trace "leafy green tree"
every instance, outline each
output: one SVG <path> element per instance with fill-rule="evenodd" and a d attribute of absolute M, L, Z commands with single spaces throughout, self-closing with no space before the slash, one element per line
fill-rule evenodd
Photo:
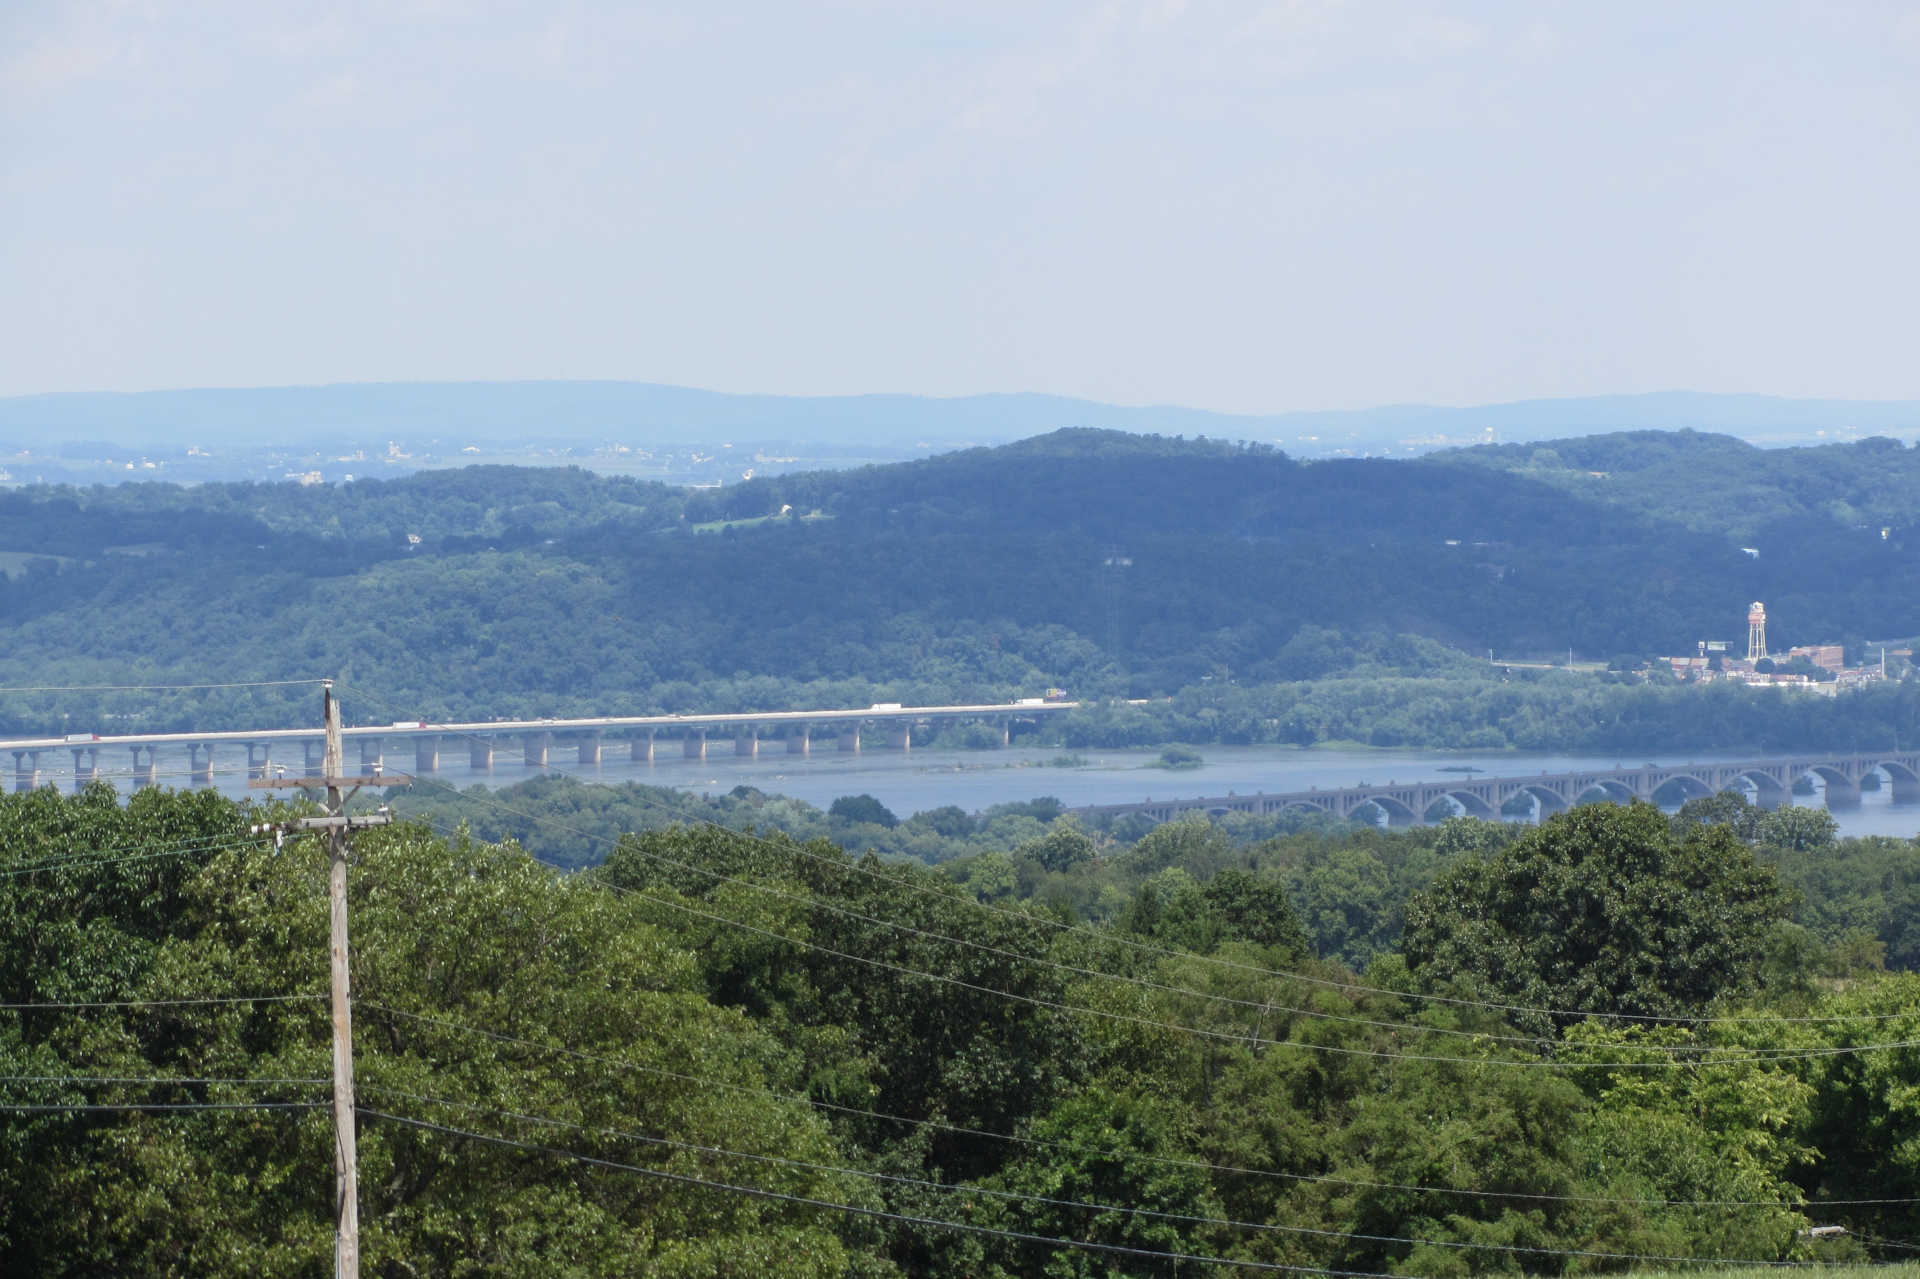
<path fill-rule="evenodd" d="M 1756 836 L 1759 842 L 1769 846 L 1795 852 L 1803 852 L 1828 848 L 1835 842 L 1839 823 L 1828 809 L 1793 805 L 1787 805 L 1766 814 L 1758 821 Z"/>
<path fill-rule="evenodd" d="M 252 814 L 213 793 L 144 792 L 123 808 L 100 786 L 70 800 L 46 792 L 0 800 L 0 865 L 25 872 L 0 878 L 0 915 L 8 964 L 6 1002 L 157 1000 L 131 1007 L 0 1009 L 0 1101 L 79 1105 L 312 1103 L 306 1110 L 57 1111 L 0 1121 L 0 1263 L 8 1274 L 274 1276 L 315 1274 L 331 1248 L 331 1122 L 323 1103 L 328 1069 L 326 854 L 308 837 L 277 854 L 244 829 Z M 648 903 L 615 896 L 586 879 L 559 880 L 515 848 L 445 841 L 414 825 L 359 836 L 351 884 L 357 1073 L 364 1108 L 650 1169 L 690 1166 L 652 1136 L 800 1161 L 762 1168 L 760 1185 L 854 1203 L 871 1189 L 828 1169 L 846 1158 L 819 1115 L 779 1096 L 801 1084 L 790 1049 L 705 997 L 695 957 L 645 918 Z M 701 1275 L 780 1268 L 821 1278 L 886 1268 L 831 1216 L 396 1124 L 367 1113 L 361 1127 L 363 1252 L 370 1274 Z M 688 1082 L 689 1061 L 719 1086 Z"/>
<path fill-rule="evenodd" d="M 1852 986 L 1817 1005 L 1816 1014 L 1837 1019 L 1819 1023 L 1804 1046 L 1848 1051 L 1870 1044 L 1892 1045 L 1877 1051 L 1849 1051 L 1805 1059 L 1795 1070 L 1813 1086 L 1811 1131 L 1823 1156 L 1801 1174 L 1813 1198 L 1879 1200 L 1856 1208 L 1853 1219 L 1866 1222 L 1867 1233 L 1887 1233 L 1906 1228 L 1912 1219 L 1910 1201 L 1920 1195 L 1920 1102 L 1915 1083 L 1920 1070 L 1920 976 L 1906 975 Z"/>
<path fill-rule="evenodd" d="M 1096 845 L 1073 819 L 1061 819 L 1052 825 L 1045 836 L 1021 845 L 1015 855 L 1032 859 L 1049 872 L 1068 872 L 1090 861 L 1096 856 Z"/>
<path fill-rule="evenodd" d="M 1282 963 L 1297 963 L 1312 954 L 1304 928 L 1289 900 L 1284 884 L 1275 876 L 1254 874 L 1230 867 L 1215 874 L 1202 888 L 1202 897 L 1227 936 L 1278 952 Z"/>
<path fill-rule="evenodd" d="M 1789 900 L 1776 875 L 1724 826 L 1696 827 L 1677 839 L 1659 809 L 1639 802 L 1627 807 L 1591 805 L 1557 816 L 1491 856 L 1478 857 L 1449 868 L 1409 903 L 1404 948 L 1412 970 L 1431 987 L 1462 983 L 1508 1002 L 1542 1008 L 1670 1015 L 1703 1011 L 1715 998 L 1745 990 L 1769 929 L 1787 914 Z M 1542 1028 L 1579 1019 L 1574 1013 L 1526 1018 Z"/>
<path fill-rule="evenodd" d="M 1125 858 L 1127 868 L 1136 873 L 1148 875 L 1175 866 L 1202 877 L 1233 859 L 1234 854 L 1223 832 L 1203 817 L 1189 817 L 1159 825 L 1139 840 Z"/>
<path fill-rule="evenodd" d="M 828 808 L 828 816 L 835 821 L 847 825 L 872 824 L 891 829 L 899 824 L 899 820 L 886 806 L 869 794 L 838 797 Z"/>
<path fill-rule="evenodd" d="M 1190 1159 L 1193 1113 L 1181 1103 L 1114 1083 L 1089 1085 L 1039 1117 L 1028 1129 L 1035 1139 L 1055 1144 L 1018 1159 L 994 1178 L 992 1187 L 1045 1199 L 1120 1206 L 1132 1205 L 1196 1216 L 1219 1216 L 1220 1208 L 1206 1174 Z M 1207 1241 L 1199 1226 L 1122 1211 L 1091 1212 L 1057 1203 L 1001 1202 L 995 1205 L 998 1221 L 1030 1232 L 1161 1252 L 1205 1251 Z M 1161 1263 L 1149 1271 L 1114 1255 L 1011 1244 L 998 1249 L 1008 1274 L 1090 1279 L 1133 1273 L 1182 1275 L 1202 1273 L 1180 1263 Z"/>
<path fill-rule="evenodd" d="M 1699 826 L 1725 825 L 1740 839 L 1750 842 L 1758 838 L 1761 823 L 1766 812 L 1752 803 L 1739 791 L 1725 790 L 1713 795 L 1689 800 L 1683 803 L 1671 820 L 1675 834 L 1682 836 Z"/>

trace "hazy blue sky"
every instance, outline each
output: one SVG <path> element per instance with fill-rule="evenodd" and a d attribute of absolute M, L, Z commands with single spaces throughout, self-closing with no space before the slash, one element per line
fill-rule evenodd
<path fill-rule="evenodd" d="M 1859 397 L 1920 397 L 1920 2 L 1361 2 L 1357 0 L 682 4 L 433 0 L 7 0 L 0 16 L 0 392 L 457 378 L 606 377 L 776 392 L 1031 390 L 1247 411 L 1690 388 Z"/>

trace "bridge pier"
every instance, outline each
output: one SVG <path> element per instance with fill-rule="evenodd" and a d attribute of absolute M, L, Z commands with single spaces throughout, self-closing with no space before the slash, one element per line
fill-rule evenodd
<path fill-rule="evenodd" d="M 1744 778 L 1754 787 L 1754 802 L 1759 807 L 1771 810 L 1791 804 L 1791 795 L 1788 786 L 1771 777 L 1749 773 Z"/>
<path fill-rule="evenodd" d="M 706 756 L 706 737 L 704 729 L 690 730 L 683 740 L 683 758 L 705 761 Z"/>
<path fill-rule="evenodd" d="M 577 746 L 577 764 L 598 766 L 601 762 L 602 740 L 600 733 L 592 732 L 579 738 Z"/>
<path fill-rule="evenodd" d="M 803 724 L 789 734 L 786 738 L 786 750 L 789 755 L 809 756 L 810 752 L 810 727 Z"/>
<path fill-rule="evenodd" d="M 1889 794 L 1893 802 L 1900 803 L 1920 801 L 1920 779 L 1893 775 Z"/>
<path fill-rule="evenodd" d="M 439 769 L 440 739 L 438 735 L 427 735 L 414 738 L 414 770 L 416 774 L 436 773 Z"/>
<path fill-rule="evenodd" d="M 93 780 L 97 770 L 97 758 L 98 748 L 90 746 L 71 747 L 74 764 L 73 791 L 78 794 Z"/>
<path fill-rule="evenodd" d="M 1002 749 L 1010 747 L 1011 741 L 1011 718 L 1004 718 L 999 723 L 999 744 Z"/>
<path fill-rule="evenodd" d="M 305 776 L 309 778 L 323 777 L 325 745 L 323 740 L 308 740 L 303 742 L 303 760 Z"/>
<path fill-rule="evenodd" d="M 734 753 L 736 757 L 757 758 L 758 748 L 758 742 L 757 731 L 749 730 L 744 733 L 736 736 L 734 742 Z"/>
<path fill-rule="evenodd" d="M 523 767 L 531 769 L 543 769 L 547 767 L 551 736 L 548 732 L 543 731 L 523 734 Z"/>
<path fill-rule="evenodd" d="M 15 792 L 30 792 L 38 788 L 39 780 L 39 752 L 35 750 L 14 750 L 13 754 L 15 763 Z"/>
<path fill-rule="evenodd" d="M 1828 809 L 1849 808 L 1858 807 L 1862 803 L 1860 786 L 1854 780 L 1825 778 L 1825 802 Z"/>
<path fill-rule="evenodd" d="M 469 754 L 469 763 L 471 771 L 491 773 L 493 767 L 494 741 L 489 738 L 475 738 L 470 741 Z"/>
<path fill-rule="evenodd" d="M 384 769 L 381 739 L 370 737 L 358 739 L 361 776 L 377 776 L 383 773 Z"/>
<path fill-rule="evenodd" d="M 150 744 L 137 744 L 130 747 L 132 760 L 131 771 L 132 783 L 136 789 L 150 787 L 156 785 L 156 767 L 155 760 L 156 748 Z M 146 753 L 143 764 L 142 752 Z"/>
<path fill-rule="evenodd" d="M 211 786 L 214 744 L 210 742 L 188 744 L 189 760 L 189 783 L 194 786 Z"/>
<path fill-rule="evenodd" d="M 901 724 L 890 728 L 888 742 L 889 748 L 902 751 L 910 751 L 912 746 L 911 724 Z"/>
<path fill-rule="evenodd" d="M 248 776 L 250 780 L 260 780 L 269 777 L 271 765 L 271 742 L 250 742 L 245 744 L 248 757 Z"/>
<path fill-rule="evenodd" d="M 837 749 L 841 752 L 846 753 L 859 754 L 861 749 L 859 724 L 855 723 L 849 728 L 843 728 L 838 737 Z"/>
<path fill-rule="evenodd" d="M 643 763 L 653 764 L 654 760 L 655 739 L 651 731 L 634 736 L 630 741 L 630 762 Z"/>

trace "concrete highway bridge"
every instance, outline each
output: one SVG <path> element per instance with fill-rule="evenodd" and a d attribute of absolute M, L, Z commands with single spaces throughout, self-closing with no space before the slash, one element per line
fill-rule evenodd
<path fill-rule="evenodd" d="M 1450 780 L 1264 793 L 1087 806 L 1072 811 L 1093 818 L 1139 815 L 1160 823 L 1191 814 L 1223 816 L 1236 812 L 1271 814 L 1291 809 L 1318 811 L 1345 820 L 1369 805 L 1384 811 L 1391 824 L 1418 824 L 1440 800 L 1450 800 L 1472 816 L 1497 819 L 1508 802 L 1524 796 L 1537 802 L 1543 815 L 1599 799 L 1616 802 L 1697 798 L 1750 784 L 1763 807 L 1788 803 L 1793 785 L 1805 776 L 1820 780 L 1830 809 L 1860 804 L 1861 779 L 1877 769 L 1886 772 L 1895 801 L 1920 800 L 1920 752 L 1872 753 L 1769 758 L 1761 760 L 1553 773 L 1507 777 L 1464 776 Z"/>
<path fill-rule="evenodd" d="M 1011 703 L 921 707 L 885 703 L 859 709 L 438 723 L 407 721 L 344 728 L 348 763 L 364 775 L 438 772 L 443 746 L 465 753 L 472 770 L 491 770 L 498 751 L 529 769 L 547 768 L 553 751 L 572 752 L 579 765 L 598 764 L 607 748 L 627 751 L 632 761 L 651 762 L 660 743 L 690 759 L 704 759 L 713 740 L 746 758 L 766 749 L 803 757 L 811 752 L 815 735 L 825 736 L 839 752 L 859 753 L 863 728 L 884 730 L 889 749 L 911 750 L 914 728 L 942 721 L 973 721 L 993 726 L 1006 746 L 1015 722 L 1063 714 L 1078 708 L 1080 702 L 1027 699 Z M 154 785 L 159 774 L 154 760 L 161 746 L 186 751 L 190 784 L 211 786 L 217 752 L 237 763 L 242 752 L 250 778 L 293 774 L 316 777 L 322 773 L 323 734 L 316 728 L 61 737 L 0 741 L 0 752 L 12 753 L 15 790 L 28 791 L 55 777 L 71 778 L 76 791 L 98 776 L 131 777 L 136 786 Z M 111 768 L 112 754 L 128 750 L 132 768 Z M 63 753 L 72 755 L 72 772 L 62 769 Z"/>

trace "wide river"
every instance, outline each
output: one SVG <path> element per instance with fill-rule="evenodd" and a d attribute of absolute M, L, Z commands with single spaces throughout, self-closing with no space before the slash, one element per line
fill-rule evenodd
<path fill-rule="evenodd" d="M 577 766 L 557 741 L 547 771 L 605 783 L 634 781 L 699 793 L 720 793 L 742 785 L 797 798 L 823 808 L 842 795 L 870 794 L 901 817 L 948 804 L 973 812 L 1000 803 L 1050 796 L 1070 806 L 1175 798 L 1462 778 L 1467 768 L 1495 777 L 1628 766 L 1756 758 L 1750 752 L 1638 758 L 1565 754 L 1464 754 L 1412 751 L 1302 749 L 1280 746 L 1202 746 L 1200 767 L 1173 771 L 1152 767 L 1157 749 L 1084 750 L 1071 757 L 1058 748 L 986 750 L 917 749 L 907 752 L 870 747 L 857 755 L 822 748 L 806 758 L 770 751 L 756 758 L 736 758 L 729 742 L 715 740 L 705 761 L 685 759 L 662 743 L 655 763 L 632 763 L 609 741 L 602 765 Z M 1920 835 L 1920 803 L 1893 804 L 1885 787 L 1864 793 L 1860 806 L 1835 810 L 1842 835 Z M 437 779 L 462 788 L 478 783 L 498 788 L 538 775 L 503 748 L 491 773 L 471 771 L 463 749 L 443 749 Z M 248 794 L 244 777 L 218 771 L 218 788 L 237 797 Z M 410 749 L 389 759 L 390 770 L 405 770 L 412 763 Z M 1819 806 L 1821 795 L 1795 797 L 1799 804 Z M 165 774 L 169 762 L 163 750 L 159 766 Z"/>

